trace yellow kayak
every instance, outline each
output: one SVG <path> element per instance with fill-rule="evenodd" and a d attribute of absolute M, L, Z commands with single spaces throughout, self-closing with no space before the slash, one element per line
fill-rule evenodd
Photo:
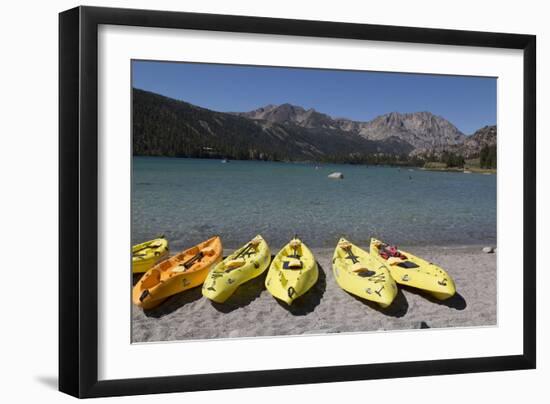
<path fill-rule="evenodd" d="M 454 281 L 443 269 L 436 265 L 405 251 L 399 250 L 376 239 L 372 238 L 370 245 L 370 253 L 381 262 L 386 264 L 392 276 L 397 283 L 424 290 L 428 292 L 437 299 L 444 300 L 453 296 L 456 292 Z"/>
<path fill-rule="evenodd" d="M 269 247 L 265 240 L 259 235 L 244 246 L 227 257 L 213 268 L 207 276 L 202 288 L 202 293 L 205 297 L 218 303 L 223 303 L 231 296 L 240 285 L 262 274 L 269 266 L 271 255 Z"/>
<path fill-rule="evenodd" d="M 132 269 L 133 273 L 142 273 L 146 272 L 155 265 L 167 257 L 169 252 L 168 241 L 163 237 L 155 239 L 133 246 L 132 249 Z"/>
<path fill-rule="evenodd" d="M 341 237 L 334 252 L 333 259 L 333 274 L 339 286 L 348 292 L 364 299 L 378 303 L 381 307 L 386 308 L 392 303 L 397 293 L 397 287 L 386 266 L 368 253 Z"/>
<path fill-rule="evenodd" d="M 295 237 L 277 253 L 271 264 L 267 275 L 265 284 L 268 291 L 276 298 L 290 305 L 295 300 L 306 293 L 318 280 L 318 267 L 313 254 L 305 244 Z"/>

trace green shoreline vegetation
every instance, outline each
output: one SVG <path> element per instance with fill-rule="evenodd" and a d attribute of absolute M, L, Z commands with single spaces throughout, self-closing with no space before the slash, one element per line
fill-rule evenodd
<path fill-rule="evenodd" d="M 326 164 L 342 164 L 375 166 L 408 167 L 432 171 L 487 173 L 493 174 L 497 172 L 496 167 L 496 154 L 494 160 L 494 165 L 489 166 L 486 164 L 481 165 L 481 158 L 464 159 L 463 156 L 445 152 L 439 157 L 432 155 L 428 157 L 413 157 L 405 155 L 388 155 L 382 154 L 346 156 L 332 156 L 321 159 L 311 160 L 294 159 L 290 158 L 285 159 L 279 158 L 274 154 L 255 153 L 253 152 L 248 155 L 240 154 L 235 157 L 225 154 L 219 153 L 210 148 L 208 148 L 200 152 L 187 154 L 177 154 L 172 156 L 145 154 L 134 154 L 134 156 L 155 157 L 191 158 L 221 160 L 250 161 L 259 161 L 289 163 Z"/>
<path fill-rule="evenodd" d="M 475 158 L 465 159 L 462 155 L 445 152 L 444 151 L 439 159 L 432 158 L 425 162 L 423 168 L 432 171 L 444 171 L 474 173 L 487 173 L 494 174 L 497 172 L 496 145 L 492 146 L 484 146 L 481 150 L 479 156 Z"/>

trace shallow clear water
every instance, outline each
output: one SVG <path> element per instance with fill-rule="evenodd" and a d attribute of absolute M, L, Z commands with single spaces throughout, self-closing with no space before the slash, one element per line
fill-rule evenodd
<path fill-rule="evenodd" d="M 371 236 L 399 245 L 411 245 L 496 244 L 496 175 L 469 174 L 415 170 L 411 172 L 406 168 L 340 165 L 324 165 L 317 170 L 313 164 L 301 164 L 243 161 L 234 161 L 224 164 L 217 160 L 150 157 L 133 157 L 132 215 L 132 244 L 163 234 L 170 240 L 172 251 L 185 248 L 216 234 L 221 236 L 225 248 L 234 248 L 243 244 L 257 234 L 262 234 L 275 252 L 295 234 L 311 247 L 332 247 L 342 235 L 361 245 L 367 245 Z M 336 171 L 343 172 L 344 180 L 327 179 L 327 175 Z"/>

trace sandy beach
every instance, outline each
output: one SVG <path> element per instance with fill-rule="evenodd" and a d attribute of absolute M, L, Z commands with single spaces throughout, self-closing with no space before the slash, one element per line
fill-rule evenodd
<path fill-rule="evenodd" d="M 497 324 L 496 269 L 496 254 L 482 253 L 482 246 L 424 247 L 403 247 L 403 249 L 436 263 L 446 270 L 455 280 L 458 294 L 446 301 L 438 301 L 417 290 L 400 286 L 398 295 L 390 307 L 382 309 L 377 305 L 353 296 L 340 288 L 335 281 L 332 272 L 332 249 L 312 249 L 319 264 L 319 280 L 314 287 L 291 306 L 279 302 L 264 288 L 265 273 L 241 286 L 225 304 L 214 303 L 202 296 L 200 287 L 173 296 L 153 310 L 144 311 L 136 306 L 132 306 L 132 342 L 144 342 L 200 339 L 352 332 L 386 330 L 455 327 L 487 326 Z M 134 276 L 134 283 L 140 277 Z"/>

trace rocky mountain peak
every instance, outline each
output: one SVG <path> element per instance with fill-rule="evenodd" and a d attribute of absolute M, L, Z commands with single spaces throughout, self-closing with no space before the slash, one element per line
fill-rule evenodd
<path fill-rule="evenodd" d="M 302 107 L 293 105 L 289 103 L 278 105 L 269 105 L 249 112 L 239 113 L 239 115 L 256 120 L 261 120 L 281 124 L 291 124 L 307 128 L 318 129 L 337 129 L 356 134 L 366 139 L 379 141 L 393 138 L 410 143 L 416 149 L 423 150 L 438 150 L 449 146 L 463 143 L 466 138 L 454 125 L 445 119 L 428 111 L 423 111 L 410 113 L 392 112 L 377 117 L 367 122 L 354 121 L 346 118 L 333 118 L 312 108 L 306 110 Z"/>
<path fill-rule="evenodd" d="M 307 128 L 337 128 L 338 126 L 330 116 L 319 112 L 312 108 L 307 109 L 288 103 L 277 105 L 269 105 L 252 111 L 237 113 L 235 114 L 254 120 L 261 120 L 279 124 L 291 124 Z"/>
<path fill-rule="evenodd" d="M 240 112 L 235 114 L 246 117 L 250 119 L 259 120 L 264 120 L 277 123 L 293 122 L 299 120 L 300 117 L 306 113 L 305 108 L 288 103 L 278 105 L 270 104 L 248 112 Z"/>
<path fill-rule="evenodd" d="M 465 139 L 465 135 L 446 119 L 426 111 L 407 113 L 392 112 L 373 119 L 360 125 L 359 134 L 371 140 L 379 140 L 386 139 L 393 136 L 408 142 L 417 149 L 427 150 L 428 149 L 438 149 L 453 145 L 462 143 Z"/>

